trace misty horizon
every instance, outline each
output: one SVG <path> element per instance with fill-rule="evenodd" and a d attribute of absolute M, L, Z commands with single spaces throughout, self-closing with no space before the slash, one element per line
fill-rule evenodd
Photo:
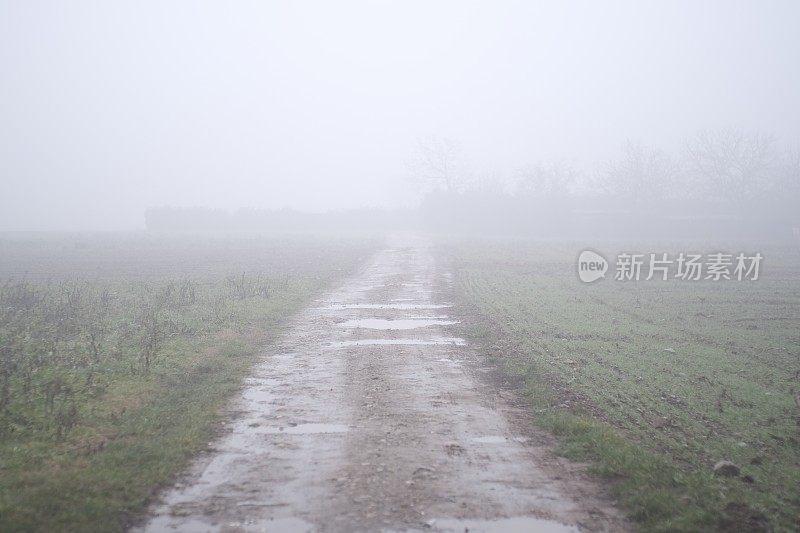
<path fill-rule="evenodd" d="M 360 208 L 406 208 L 418 206 L 422 196 L 409 165 L 420 142 L 433 138 L 451 139 L 460 147 L 462 171 L 470 181 L 506 186 L 530 165 L 565 165 L 592 179 L 616 158 L 628 141 L 679 155 L 698 132 L 729 129 L 774 136 L 776 149 L 783 152 L 800 146 L 800 64 L 795 59 L 800 39 L 794 28 L 800 8 L 795 2 L 681 2 L 655 6 L 632 2 L 551 4 L 454 2 L 430 4 L 375 1 L 340 4 L 239 4 L 235 7 L 201 3 L 110 5 L 100 2 L 3 4 L 0 8 L 0 62 L 5 82 L 0 88 L 1 179 L 0 230 L 143 229 L 145 210 L 157 206 L 296 210 L 314 212 Z"/>

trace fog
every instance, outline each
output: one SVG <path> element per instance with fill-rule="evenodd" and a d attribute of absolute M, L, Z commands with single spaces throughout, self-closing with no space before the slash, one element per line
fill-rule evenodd
<path fill-rule="evenodd" d="M 741 180 L 797 180 L 790 152 L 800 146 L 800 32 L 800 3 L 786 2 L 387 2 L 0 2 L 0 230 L 108 230 L 145 228 L 145 210 L 166 207 L 202 207 L 222 210 L 287 208 L 314 212 L 359 208 L 440 208 L 445 200 L 425 194 L 475 190 L 521 191 L 527 179 L 541 202 L 541 184 L 568 173 L 571 192 L 592 191 L 615 194 L 602 184 L 610 174 L 620 184 L 645 163 L 645 192 L 666 181 L 660 173 L 675 161 L 682 179 L 666 191 L 717 192 L 729 175 L 717 183 L 699 151 L 707 139 L 723 153 L 733 143 L 746 152 L 766 139 L 769 154 L 755 173 L 739 172 Z M 444 185 L 424 157 L 425 148 L 451 145 L 455 185 Z M 783 185 L 756 191 L 746 186 L 731 202 L 757 197 L 762 207 L 775 198 L 787 199 Z M 797 219 L 780 224 L 797 227 Z"/>

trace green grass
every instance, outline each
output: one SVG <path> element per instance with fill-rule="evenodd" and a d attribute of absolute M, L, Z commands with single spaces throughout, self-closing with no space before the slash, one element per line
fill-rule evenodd
<path fill-rule="evenodd" d="M 608 481 L 639 529 L 651 531 L 683 531 L 769 528 L 788 531 L 800 529 L 800 409 L 792 395 L 800 390 L 800 255 L 796 249 L 761 249 L 767 258 L 762 279 L 756 282 L 650 282 L 624 283 L 606 280 L 588 286 L 577 281 L 574 263 L 581 246 L 486 242 L 445 245 L 442 249 L 455 268 L 457 301 L 473 319 L 465 331 L 519 384 L 532 403 L 533 422 L 560 436 L 563 455 L 593 462 L 592 471 Z M 734 461 L 743 470 L 740 478 L 714 477 L 712 465 L 721 459 Z M 616 255 L 611 246 L 606 256 Z"/>
<path fill-rule="evenodd" d="M 136 236 L 36 236 L 0 240 L 3 311 L 0 315 L 0 343 L 8 393 L 0 411 L 0 531 L 121 531 L 137 520 L 159 489 L 179 472 L 213 437 L 225 402 L 240 387 L 242 379 L 287 318 L 333 280 L 353 270 L 375 245 L 371 242 L 350 243 L 307 239 L 242 239 L 144 238 Z M 142 355 L 152 340 L 150 317 L 157 332 L 151 363 L 145 368 Z M 69 304 L 65 294 L 80 294 Z"/>

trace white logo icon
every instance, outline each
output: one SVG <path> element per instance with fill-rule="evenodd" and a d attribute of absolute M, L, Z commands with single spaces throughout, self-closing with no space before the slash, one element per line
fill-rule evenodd
<path fill-rule="evenodd" d="M 581 281 L 586 283 L 590 283 L 605 277 L 605 274 L 608 269 L 608 262 L 603 256 L 591 250 L 585 250 L 580 253 L 578 260 L 578 274 Z"/>

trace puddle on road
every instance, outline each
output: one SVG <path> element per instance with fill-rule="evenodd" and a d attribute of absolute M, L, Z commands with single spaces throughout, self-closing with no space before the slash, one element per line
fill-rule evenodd
<path fill-rule="evenodd" d="M 532 517 L 515 517 L 492 520 L 479 520 L 441 519 L 428 522 L 431 530 L 443 532 L 462 533 L 466 531 L 473 533 L 577 533 L 581 530 L 576 527 L 549 520 Z"/>
<path fill-rule="evenodd" d="M 307 533 L 313 531 L 314 527 L 312 524 L 301 519 L 292 517 L 286 517 L 284 518 L 277 518 L 253 521 L 236 522 L 232 522 L 228 524 L 231 531 L 273 532 L 290 533 Z"/>
<path fill-rule="evenodd" d="M 274 354 L 270 357 L 275 360 L 282 360 L 280 361 L 288 360 L 292 360 L 296 358 L 297 357 L 297 353 L 293 352 L 285 352 L 287 353 L 282 353 Z"/>
<path fill-rule="evenodd" d="M 167 515 L 158 517 L 148 524 L 147 531 L 165 532 L 169 531 L 208 532 L 206 533 L 236 531 L 259 532 L 304 533 L 312 532 L 314 528 L 313 524 L 298 518 L 291 517 L 237 521 L 225 522 L 221 524 L 199 518 L 185 518 L 173 523 L 176 517 Z M 140 529 L 134 528 L 134 532 L 140 532 Z"/>
<path fill-rule="evenodd" d="M 271 434 L 296 434 L 300 435 L 313 434 L 336 433 L 343 433 L 349 430 L 348 426 L 339 424 L 309 423 L 307 424 L 299 424 L 295 426 L 269 427 L 258 428 L 258 433 Z"/>
<path fill-rule="evenodd" d="M 405 330 L 414 329 L 437 325 L 447 326 L 459 323 L 460 321 L 443 319 L 436 317 L 419 317 L 421 318 L 391 320 L 370 318 L 368 319 L 359 319 L 349 320 L 338 324 L 339 327 L 352 328 L 360 328 L 384 330 Z"/>
<path fill-rule="evenodd" d="M 365 339 L 335 342 L 331 343 L 330 347 L 336 348 L 343 347 L 359 346 L 380 345 L 418 345 L 422 346 L 431 345 L 448 345 L 463 346 L 467 344 L 464 339 L 456 337 L 437 337 L 430 339 Z"/>
<path fill-rule="evenodd" d="M 506 443 L 512 441 L 522 443 L 527 442 L 527 439 L 523 437 L 516 437 L 510 439 L 506 437 L 497 435 L 488 435 L 490 436 L 476 437 L 471 440 L 476 443 L 489 444 L 501 444 Z"/>
<path fill-rule="evenodd" d="M 375 304 L 364 303 L 360 304 L 333 304 L 316 308 L 319 310 L 337 310 L 360 309 L 369 309 L 402 310 L 414 310 L 439 309 L 451 307 L 451 304 L 415 304 L 405 303 L 383 304 Z"/>

